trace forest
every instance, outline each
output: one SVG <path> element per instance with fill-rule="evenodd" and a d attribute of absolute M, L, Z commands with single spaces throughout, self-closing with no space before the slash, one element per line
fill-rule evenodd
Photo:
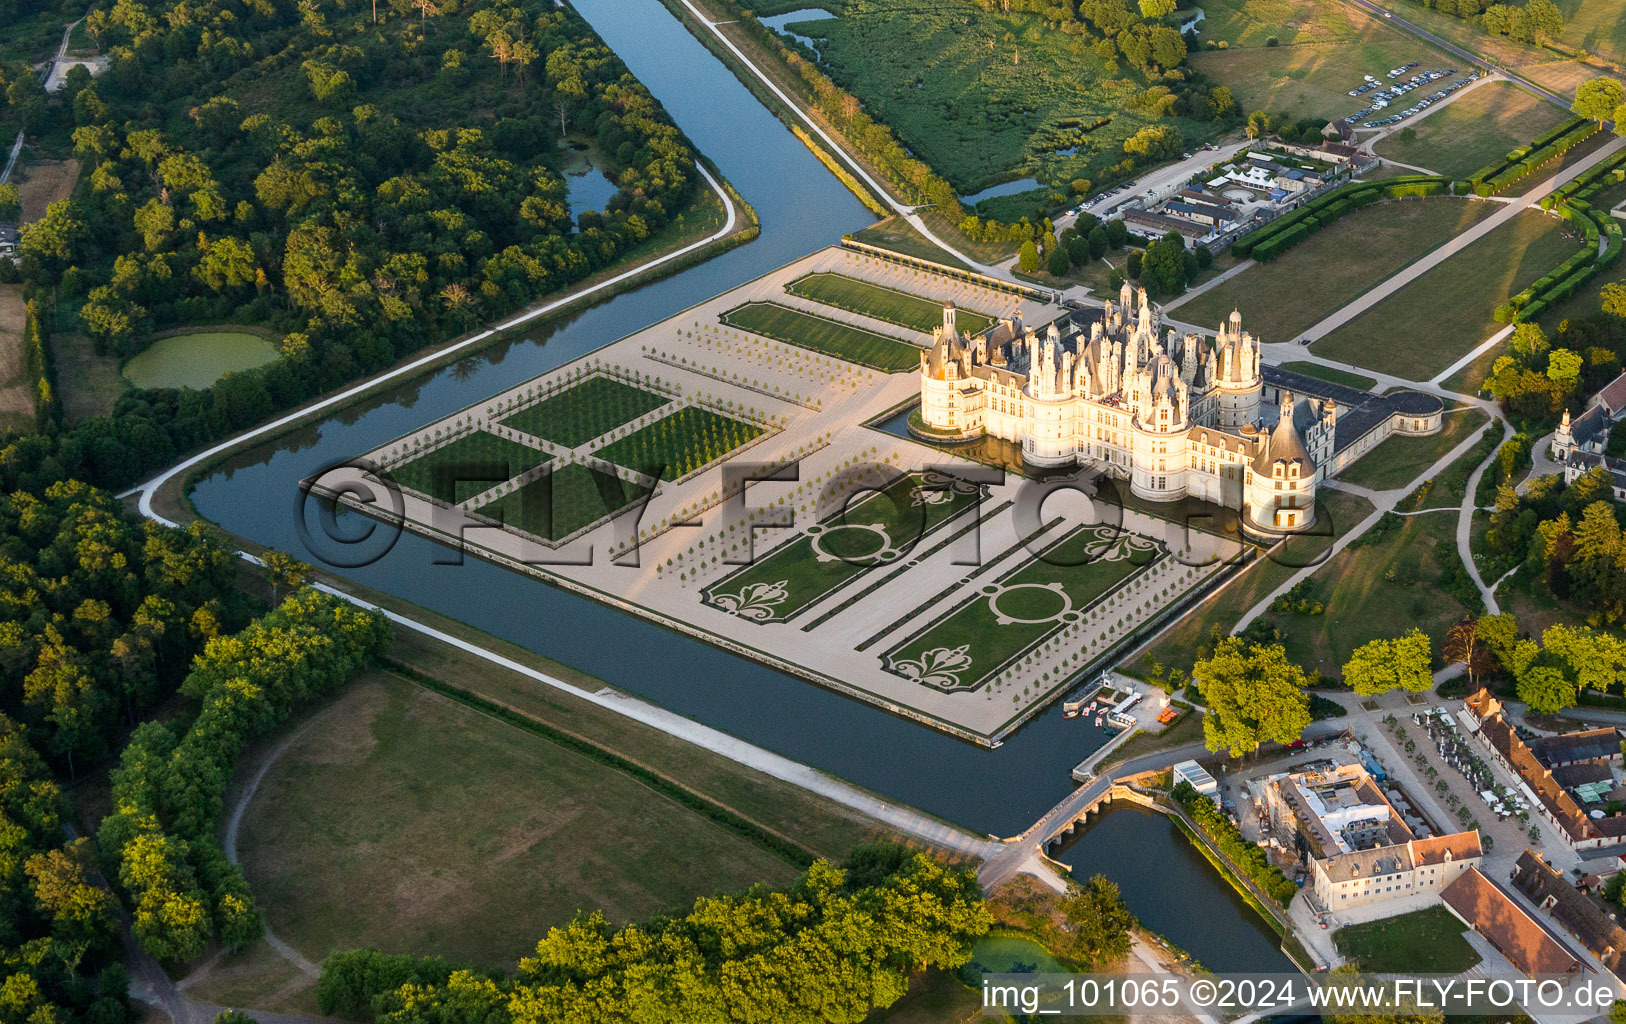
<path fill-rule="evenodd" d="M 86 169 L 74 193 L 24 230 L 16 263 L 0 260 L 0 276 L 19 277 L 57 330 L 83 329 L 102 353 L 128 357 L 165 326 L 233 321 L 268 326 L 284 336 L 281 360 L 228 378 L 207 392 L 137 391 L 122 395 L 112 416 L 63 429 L 55 442 L 20 440 L 0 454 L 8 485 L 35 485 L 72 474 L 119 486 L 176 455 L 508 313 L 605 267 L 676 224 L 697 194 L 695 152 L 658 104 L 578 16 L 545 0 L 458 5 L 449 0 L 320 6 L 291 0 L 120 2 L 91 12 L 85 27 L 110 64 L 95 80 L 78 68 L 49 106 L 12 68 L 4 116 L 30 118 L 31 132 L 68 144 Z M 560 167 L 586 154 L 620 185 L 605 211 L 571 212 Z"/>

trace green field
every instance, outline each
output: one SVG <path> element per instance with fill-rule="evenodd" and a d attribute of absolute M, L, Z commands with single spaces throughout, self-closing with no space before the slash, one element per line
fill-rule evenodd
<path fill-rule="evenodd" d="M 980 487 L 934 473 L 911 473 L 830 517 L 746 567 L 704 588 L 705 603 L 757 623 L 786 621 L 874 566 L 891 564 L 908 555 L 925 536 L 975 503 Z"/>
<path fill-rule="evenodd" d="M 1166 668 L 1175 667 L 1189 673 L 1198 647 L 1216 627 L 1228 635 L 1247 611 L 1302 568 L 1319 564 L 1326 558 L 1331 546 L 1372 513 L 1374 506 L 1362 496 L 1322 487 L 1318 494 L 1318 521 L 1312 534 L 1289 537 L 1245 567 L 1233 581 L 1162 633 L 1129 670 L 1134 674 L 1149 677 L 1154 662 Z"/>
<path fill-rule="evenodd" d="M 793 881 L 797 869 L 781 858 L 607 764 L 475 711 L 383 671 L 357 679 L 301 732 L 265 777 L 244 821 L 240 842 L 245 870 L 276 932 L 314 962 L 336 949 L 367 946 L 508 968 L 553 926 L 566 924 L 578 910 L 600 908 L 615 922 L 637 920 L 714 892 Z"/>
<path fill-rule="evenodd" d="M 1343 927 L 1334 933 L 1333 939 L 1340 953 L 1357 962 L 1362 970 L 1380 973 L 1403 972 L 1458 974 L 1479 963 L 1480 957 L 1464 938 L 1465 926 L 1443 904 L 1400 915 Z"/>
<path fill-rule="evenodd" d="M 922 349 L 901 339 L 875 333 L 769 302 L 753 302 L 727 311 L 719 317 L 723 323 L 767 337 L 890 373 L 919 369 Z"/>
<path fill-rule="evenodd" d="M 1594 52 L 1618 64 L 1626 63 L 1626 3 L 1621 0 L 1557 0 L 1557 4 L 1564 16 L 1565 25 L 1559 36 L 1559 41 L 1566 45 Z"/>
<path fill-rule="evenodd" d="M 1526 210 L 1415 280 L 1355 320 L 1312 344 L 1315 354 L 1421 381 L 1443 370 L 1503 327 L 1491 316 L 1496 306 L 1562 262 L 1580 247 L 1580 240 L 1566 222 L 1537 210 Z"/>
<path fill-rule="evenodd" d="M 595 375 L 568 386 L 565 390 L 525 408 L 501 421 L 506 426 L 564 446 L 574 448 L 669 402 L 667 396 L 603 375 Z"/>
<path fill-rule="evenodd" d="M 1260 620 L 1282 631 L 1290 659 L 1329 678 L 1337 677 L 1355 648 L 1372 639 L 1397 637 L 1415 626 L 1429 635 L 1438 648 L 1450 626 L 1472 611 L 1441 586 L 1442 572 L 1466 576 L 1456 549 L 1457 516 L 1449 510 L 1402 517 L 1385 529 L 1371 541 L 1351 545 L 1321 565 L 1310 578 L 1305 597 L 1324 606 L 1321 616 L 1265 611 Z"/>
<path fill-rule="evenodd" d="M 1151 82 L 1125 62 L 1104 60 L 1091 46 L 1099 33 L 1065 32 L 1039 14 L 1000 10 L 963 0 L 923 4 L 909 0 L 846 0 L 833 8 L 838 18 L 817 22 L 823 71 L 862 102 L 867 113 L 888 126 L 912 153 L 946 178 L 962 196 L 1029 173 L 1048 183 L 1065 183 L 1077 177 L 1105 181 L 1107 168 L 1123 159 L 1122 142 L 1148 124 L 1172 122 L 1151 115 L 1137 103 Z M 1174 119 L 1192 141 L 1214 131 L 1214 123 Z M 1061 152 L 1079 146 L 1072 156 Z"/>
<path fill-rule="evenodd" d="M 1444 197 L 1403 199 L 1360 208 L 1296 245 L 1271 262 L 1258 264 L 1176 308 L 1169 314 L 1191 324 L 1219 324 L 1234 309 L 1241 309 L 1244 327 L 1266 342 L 1291 342 L 1310 327 L 1497 209 L 1494 204 Z M 1315 281 L 1315 288 L 1304 287 L 1305 281 Z"/>
<path fill-rule="evenodd" d="M 1305 361 L 1288 361 L 1278 365 L 1282 369 L 1360 390 L 1368 391 L 1375 387 L 1377 383 L 1373 378 L 1313 362 Z"/>
<path fill-rule="evenodd" d="M 1297 117 L 1343 118 L 1363 106 L 1360 99 L 1346 95 L 1370 73 L 1382 78 L 1387 69 L 1412 60 L 1422 61 L 1427 68 L 1457 66 L 1458 62 L 1423 42 L 1339 0 L 1211 0 L 1201 5 L 1207 17 L 1200 25 L 1202 41 L 1226 42 L 1227 50 L 1193 49 L 1188 61 L 1192 67 L 1216 83 L 1229 87 L 1243 111 L 1261 110 Z M 1266 45 L 1274 37 L 1280 45 Z"/>
<path fill-rule="evenodd" d="M 1393 489 L 1409 484 L 1435 462 L 1485 424 L 1489 417 L 1478 408 L 1447 413 L 1442 418 L 1442 428 L 1438 433 L 1419 437 L 1392 435 L 1362 457 L 1337 477 L 1344 482 L 1377 490 Z"/>
<path fill-rule="evenodd" d="M 1412 126 L 1404 126 L 1378 143 L 1374 150 L 1378 156 L 1425 168 L 1437 173 L 1463 179 L 1564 120 L 1564 113 L 1546 100 L 1539 99 L 1508 81 L 1496 81 L 1478 85 Z"/>
<path fill-rule="evenodd" d="M 1080 526 L 1026 562 L 885 654 L 884 663 L 889 672 L 947 692 L 979 689 L 1011 660 L 1066 624 L 1087 618 L 1096 600 L 1167 553 L 1162 543 L 1109 526 Z"/>
<path fill-rule="evenodd" d="M 432 451 L 388 470 L 388 475 L 398 485 L 444 502 L 459 503 L 550 459 L 547 453 L 478 429 Z"/>
<path fill-rule="evenodd" d="M 873 283 L 834 273 L 814 273 L 786 285 L 787 292 L 810 300 L 928 334 L 943 323 L 943 303 Z M 956 309 L 956 326 L 963 332 L 975 334 L 984 331 L 994 323 L 993 317 L 967 309 Z"/>
<path fill-rule="evenodd" d="M 765 431 L 762 427 L 697 406 L 686 406 L 596 450 L 596 457 L 648 475 L 658 475 L 663 479 L 676 479 L 709 464 L 757 438 Z"/>
<path fill-rule="evenodd" d="M 580 463 L 568 463 L 554 469 L 535 480 L 474 510 L 478 513 L 540 538 L 556 541 L 621 510 L 645 494 L 643 490 L 612 475 Z"/>

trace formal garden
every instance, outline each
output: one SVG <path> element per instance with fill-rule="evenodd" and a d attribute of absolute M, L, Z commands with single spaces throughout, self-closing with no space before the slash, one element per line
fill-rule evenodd
<path fill-rule="evenodd" d="M 594 452 L 596 457 L 634 471 L 669 479 L 680 478 L 704 467 L 754 440 L 765 432 L 764 427 L 696 405 L 688 405 L 608 443 Z"/>
<path fill-rule="evenodd" d="M 943 303 L 845 275 L 820 271 L 800 278 L 786 286 L 786 292 L 809 300 L 928 334 L 942 323 Z M 964 332 L 975 334 L 984 331 L 994 323 L 993 317 L 967 309 L 957 309 L 956 324 Z"/>
<path fill-rule="evenodd" d="M 458 436 L 449 442 L 387 469 L 388 475 L 397 485 L 443 503 L 460 503 L 550 460 L 549 454 L 483 430 L 475 430 Z"/>
<path fill-rule="evenodd" d="M 1164 544 L 1109 524 L 1090 524 L 1077 527 L 930 624 L 884 654 L 886 671 L 937 689 L 952 692 L 979 689 L 1015 659 L 1057 631 L 1070 627 L 1087 628 L 1101 638 L 1123 633 L 1133 615 L 1104 598 L 1168 554 Z"/>
<path fill-rule="evenodd" d="M 907 474 L 821 521 L 758 560 L 704 589 L 703 602 L 754 623 L 785 622 L 873 567 L 896 563 L 909 555 L 923 538 L 977 502 L 981 486 L 957 478 L 931 471 Z"/>
<path fill-rule="evenodd" d="M 501 420 L 502 425 L 573 449 L 670 402 L 669 397 L 607 375 L 596 374 L 575 382 Z"/>
<path fill-rule="evenodd" d="M 556 467 L 526 484 L 511 488 L 473 510 L 476 514 L 499 523 L 506 529 L 516 530 L 547 542 L 558 542 L 620 511 L 647 493 L 647 489 L 621 479 L 613 474 L 579 462 L 570 462 Z"/>
<path fill-rule="evenodd" d="M 919 368 L 921 348 L 902 339 L 873 332 L 770 302 L 751 302 L 724 312 L 720 317 L 723 324 L 890 373 Z"/>

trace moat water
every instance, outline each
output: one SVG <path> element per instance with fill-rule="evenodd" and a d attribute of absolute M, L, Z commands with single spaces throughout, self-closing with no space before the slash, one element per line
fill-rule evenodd
<path fill-rule="evenodd" d="M 1071 769 L 1105 739 L 1093 725 L 1063 718 L 1059 702 L 993 751 L 980 748 L 537 581 L 472 559 L 455 566 L 447 548 L 403 534 L 386 555 L 364 566 L 329 570 L 458 620 L 603 679 L 608 684 L 972 829 L 1002 835 L 1020 832 L 1069 792 Z M 302 504 L 298 481 L 408 431 L 571 360 L 822 247 L 873 222 L 864 208 L 657 0 L 578 0 L 572 4 L 663 103 L 685 133 L 758 211 L 762 236 L 744 247 L 570 316 L 536 325 L 473 355 L 231 460 L 196 486 L 192 498 L 201 514 L 246 538 L 317 560 L 303 541 L 301 525 L 320 537 L 315 510 Z M 1135 913 L 1213 968 L 1229 966 L 1218 950 L 1233 949 L 1253 968 L 1274 967 L 1267 944 L 1253 943 L 1251 914 L 1231 912 L 1231 890 L 1212 872 L 1193 871 L 1186 841 L 1114 813 L 1074 843 L 1067 861 L 1086 875 L 1103 870 L 1119 880 Z"/>

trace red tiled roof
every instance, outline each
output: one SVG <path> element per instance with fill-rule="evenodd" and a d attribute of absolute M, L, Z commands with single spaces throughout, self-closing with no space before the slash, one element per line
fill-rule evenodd
<path fill-rule="evenodd" d="M 1518 969 L 1528 976 L 1567 973 L 1579 969 L 1579 962 L 1559 945 L 1538 922 L 1533 919 L 1476 868 L 1471 868 L 1442 891 L 1441 897 L 1448 907 L 1486 939 Z"/>

